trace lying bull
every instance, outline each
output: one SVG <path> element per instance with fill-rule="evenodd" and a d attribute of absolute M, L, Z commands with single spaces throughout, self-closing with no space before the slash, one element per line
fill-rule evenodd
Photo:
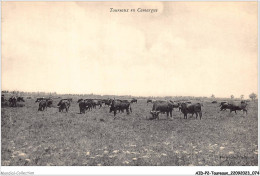
<path fill-rule="evenodd" d="M 150 112 L 152 115 L 154 120 L 155 119 L 157 118 L 159 121 L 159 113 L 166 113 L 167 115 L 167 120 L 169 115 L 169 113 L 172 118 L 173 104 L 173 103 L 166 101 L 155 101 L 153 104 L 152 112 L 151 110 Z"/>
<path fill-rule="evenodd" d="M 182 103 L 181 106 L 181 111 L 184 115 L 184 119 L 187 119 L 187 114 L 192 114 L 192 117 L 195 112 L 196 116 L 196 120 L 197 118 L 199 113 L 200 119 L 202 118 L 202 113 L 201 106 L 203 106 L 199 103 L 193 104 Z"/>
<path fill-rule="evenodd" d="M 113 100 L 110 108 L 110 114 L 113 110 L 114 112 L 114 116 L 116 116 L 117 111 L 122 111 L 126 110 L 127 114 L 131 114 L 129 113 L 132 112 L 131 106 L 129 101 L 125 100 L 127 101 L 123 100 Z"/>

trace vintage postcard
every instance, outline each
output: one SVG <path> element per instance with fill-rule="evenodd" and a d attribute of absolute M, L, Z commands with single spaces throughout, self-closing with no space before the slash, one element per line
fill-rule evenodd
<path fill-rule="evenodd" d="M 1 166 L 186 166 L 211 166 L 258 166 L 258 2 L 248 2 L 136 2 L 16 2 L 1 2 L 2 15 L 1 70 Z M 257 169 L 225 171 L 209 170 L 210 175 L 237 174 L 235 175 L 259 174 Z M 192 174 L 203 175 L 204 171 L 196 169 Z M 22 171 L 27 174 L 37 175 L 37 172 Z M 3 171 L 2 174 L 11 174 Z"/>

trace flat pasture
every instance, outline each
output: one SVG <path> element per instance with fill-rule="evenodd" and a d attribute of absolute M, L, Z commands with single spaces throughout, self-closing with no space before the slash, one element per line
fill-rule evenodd
<path fill-rule="evenodd" d="M 151 103 L 147 105 L 146 100 L 140 98 L 137 103 L 131 104 L 133 112 L 129 115 L 122 113 L 117 114 L 115 121 L 113 113 L 109 113 L 109 107 L 106 106 L 88 111 L 84 114 L 79 114 L 79 106 L 74 98 L 68 113 L 60 113 L 56 107 L 48 108 L 47 111 L 38 111 L 38 104 L 32 99 L 27 99 L 23 106 L 17 107 L 12 107 L 2 106 L 1 111 L 1 157 L 2 165 L 9 166 L 207 166 L 258 166 L 258 115 L 257 102 L 249 102 L 247 115 L 241 111 L 229 113 L 229 111 L 219 111 L 219 104 L 213 104 L 204 100 L 202 109 L 203 115 L 201 120 L 195 118 L 195 116 L 188 115 L 188 119 L 183 119 L 183 114 L 176 109 L 173 112 L 173 117 L 166 118 L 166 114 L 159 114 L 159 120 L 147 120 L 151 117 L 150 110 L 153 108 Z M 54 106 L 58 105 L 58 100 L 54 100 Z"/>

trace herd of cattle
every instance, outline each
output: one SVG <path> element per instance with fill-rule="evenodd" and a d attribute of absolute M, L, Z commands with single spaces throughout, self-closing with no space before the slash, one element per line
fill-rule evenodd
<path fill-rule="evenodd" d="M 167 120 L 169 115 L 172 117 L 172 111 L 176 108 L 184 114 L 184 119 L 187 119 L 187 114 L 196 114 L 196 119 L 198 116 L 202 119 L 202 109 L 203 103 L 192 103 L 188 101 L 182 101 L 160 100 L 155 100 L 147 99 L 147 105 L 152 102 L 153 106 L 150 112 L 153 116 L 149 119 L 159 119 L 159 114 L 162 113 L 167 115 Z M 80 114 L 84 113 L 88 110 L 89 111 L 97 107 L 101 108 L 103 105 L 111 107 L 109 113 L 113 112 L 115 117 L 118 112 L 124 113 L 125 110 L 128 115 L 132 112 L 131 103 L 137 103 L 137 99 L 133 98 L 132 100 L 107 99 L 80 99 L 77 101 L 79 108 Z M 242 110 L 247 113 L 247 105 L 248 105 L 246 101 L 238 102 L 221 102 L 219 108 L 220 106 L 220 111 L 229 109 L 231 114 L 232 111 Z M 37 98 L 35 102 L 39 102 L 38 111 L 42 111 L 47 110 L 48 107 L 54 107 L 52 98 Z M 65 99 L 61 99 L 57 105 L 59 112 L 68 111 L 70 107 L 72 102 L 72 98 Z M 19 97 L 11 96 L 8 101 L 10 107 L 16 107 L 18 102 L 25 102 L 23 97 Z M 2 94 L 1 101 L 2 103 L 7 101 Z M 215 100 L 211 103 L 217 103 Z"/>

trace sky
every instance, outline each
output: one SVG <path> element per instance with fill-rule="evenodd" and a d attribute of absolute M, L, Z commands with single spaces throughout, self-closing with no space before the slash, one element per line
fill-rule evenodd
<path fill-rule="evenodd" d="M 257 24 L 257 2 L 2 2 L 2 90 L 16 90 L 34 92 L 40 91 L 77 94 L 82 93 L 86 94 L 90 93 L 99 94 L 146 96 L 209 96 L 213 94 L 217 97 L 230 97 L 231 94 L 237 97 L 244 94 L 246 98 L 250 93 L 258 91 Z M 135 9 L 135 12 L 110 12 L 110 8 L 119 9 Z M 158 9 L 155 13 L 137 11 L 138 8 L 145 9 Z"/>

